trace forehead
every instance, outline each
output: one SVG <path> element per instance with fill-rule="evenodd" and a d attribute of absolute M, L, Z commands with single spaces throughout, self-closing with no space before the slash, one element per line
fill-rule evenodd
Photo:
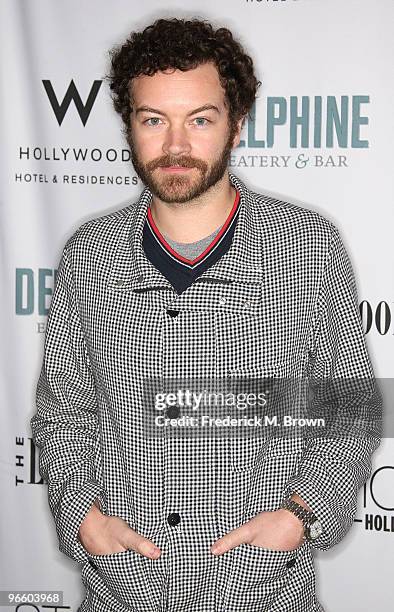
<path fill-rule="evenodd" d="M 164 71 L 159 71 L 151 76 L 142 75 L 133 79 L 131 83 L 131 91 L 135 103 L 147 104 L 158 107 L 158 100 L 163 104 L 168 103 L 179 107 L 201 101 L 203 105 L 208 102 L 214 102 L 224 105 L 224 91 L 220 83 L 217 68 L 212 62 L 198 65 L 196 68 L 185 71 L 171 69 Z"/>

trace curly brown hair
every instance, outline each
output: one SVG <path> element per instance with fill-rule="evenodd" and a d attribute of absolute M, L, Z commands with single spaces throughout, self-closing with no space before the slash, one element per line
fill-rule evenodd
<path fill-rule="evenodd" d="M 160 18 L 140 32 L 132 32 L 123 44 L 113 47 L 109 52 L 111 66 L 109 74 L 104 77 L 109 83 L 114 109 L 120 114 L 124 124 L 123 132 L 129 141 L 130 115 L 133 109 L 130 91 L 130 80 L 141 75 L 153 75 L 158 71 L 174 68 L 186 71 L 206 62 L 212 62 L 216 65 L 220 82 L 225 92 L 225 100 L 229 110 L 229 123 L 231 127 L 243 117 L 242 126 L 254 102 L 257 90 L 262 83 L 255 78 L 253 62 L 250 56 L 246 54 L 240 43 L 233 36 L 230 30 L 224 27 L 215 30 L 208 21 L 195 18 L 190 20 L 176 18 L 166 19 Z"/>

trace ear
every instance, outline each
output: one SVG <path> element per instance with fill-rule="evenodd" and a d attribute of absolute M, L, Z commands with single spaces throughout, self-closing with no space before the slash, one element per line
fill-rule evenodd
<path fill-rule="evenodd" d="M 246 118 L 244 115 L 237 123 L 236 131 L 234 137 L 233 141 L 232 148 L 236 148 L 239 145 L 241 137 L 241 132 L 243 128 L 245 123 Z"/>

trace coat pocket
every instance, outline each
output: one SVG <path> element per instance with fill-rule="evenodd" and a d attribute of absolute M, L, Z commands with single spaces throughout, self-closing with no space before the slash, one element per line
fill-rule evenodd
<path fill-rule="evenodd" d="M 151 585 L 149 576 L 148 565 L 152 560 L 147 558 L 131 549 L 111 554 L 99 555 L 88 554 L 90 565 L 94 567 L 107 587 L 114 597 L 122 603 L 128 609 L 133 610 L 136 608 L 154 612 L 155 608 L 152 598 L 153 591 Z"/>
<path fill-rule="evenodd" d="M 229 371 L 228 378 L 231 392 L 234 396 L 234 403 L 233 416 L 238 424 L 231 428 L 228 435 L 228 455 L 230 459 L 231 469 L 235 472 L 254 469 L 266 454 L 277 452 L 297 452 L 303 444 L 293 436 L 291 431 L 283 429 L 283 416 L 293 410 L 296 405 L 299 385 L 294 373 L 299 371 L 300 359 L 294 361 L 235 368 Z"/>
<path fill-rule="evenodd" d="M 241 610 L 245 612 L 256 612 L 256 610 L 268 610 L 274 601 L 286 586 L 294 571 L 297 571 L 297 561 L 299 556 L 303 554 L 304 549 L 309 545 L 305 542 L 295 550 L 288 551 L 274 550 L 245 543 L 241 544 L 231 551 L 233 555 L 232 564 L 227 584 L 223 596 L 225 610 Z"/>

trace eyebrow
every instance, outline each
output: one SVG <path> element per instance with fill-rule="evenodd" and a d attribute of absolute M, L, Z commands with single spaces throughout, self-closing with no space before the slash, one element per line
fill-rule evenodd
<path fill-rule="evenodd" d="M 200 112 L 211 110 L 213 110 L 220 114 L 220 112 L 218 108 L 214 105 L 210 104 L 206 104 L 196 109 L 195 109 L 187 114 L 188 117 Z M 157 109 L 152 108 L 147 106 L 141 106 L 136 109 L 135 114 L 136 115 L 141 112 L 149 112 L 165 116 L 165 113 Z"/>

